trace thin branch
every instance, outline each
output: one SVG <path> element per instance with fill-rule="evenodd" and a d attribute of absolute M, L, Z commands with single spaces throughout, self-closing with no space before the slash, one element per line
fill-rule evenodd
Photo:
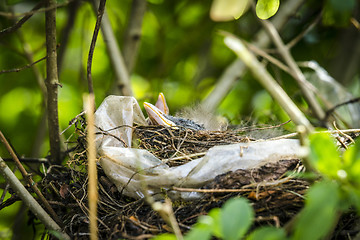
<path fill-rule="evenodd" d="M 230 91 L 233 87 L 238 79 L 244 74 L 246 69 L 244 63 L 239 59 L 237 59 L 233 62 L 226 68 L 216 84 L 213 91 L 200 103 L 210 111 L 214 111 Z M 287 1 L 281 4 L 280 8 L 277 14 L 273 17 L 272 22 L 279 30 L 287 23 L 289 17 L 303 4 L 304 0 L 290 0 L 292 1 Z M 254 37 L 255 40 L 253 44 L 261 48 L 264 48 L 270 44 L 270 39 L 264 30 L 260 30 Z"/>
<path fill-rule="evenodd" d="M 237 54 L 237 55 L 252 73 L 254 76 L 262 85 L 269 93 L 280 105 L 285 111 L 289 116 L 294 123 L 298 125 L 303 125 L 309 133 L 313 131 L 313 127 L 306 117 L 304 115 L 298 108 L 291 99 L 275 80 L 266 70 L 265 68 L 250 51 L 246 48 L 244 43 L 239 39 L 229 34 L 225 34 L 225 44 Z"/>
<path fill-rule="evenodd" d="M 146 11 L 147 0 L 133 0 L 132 3 L 130 15 L 127 27 L 125 32 L 124 39 L 124 46 L 123 44 L 124 53 L 123 51 L 125 63 L 129 73 L 132 72 L 135 65 L 141 38 L 143 17 Z"/>
<path fill-rule="evenodd" d="M 92 61 L 95 47 L 98 35 L 100 28 L 101 22 L 104 12 L 105 8 L 106 0 L 100 0 L 99 7 L 98 7 L 96 24 L 95 26 L 93 35 L 89 51 L 87 65 L 87 76 L 89 93 L 92 94 L 94 94 L 92 77 L 91 74 Z M 95 106 L 95 104 L 92 105 Z"/>
<path fill-rule="evenodd" d="M 7 73 L 19 72 L 26 69 L 31 67 L 36 64 L 46 59 L 46 56 L 36 61 L 26 65 L 22 67 L 11 69 L 6 70 L 2 70 L 1 69 L 0 74 Z"/>
<path fill-rule="evenodd" d="M 20 28 L 23 24 L 33 16 L 33 14 L 30 14 L 25 16 L 17 22 L 12 26 L 4 29 L 0 31 L 0 38 L 4 35 L 15 31 Z M 44 1 L 41 1 L 31 10 L 34 11 L 40 8 L 44 3 Z"/>
<path fill-rule="evenodd" d="M 51 10 L 45 12 L 46 43 L 47 58 L 46 71 L 47 75 L 45 84 L 47 89 L 47 107 L 48 121 L 49 133 L 50 145 L 51 161 L 54 163 L 61 164 L 61 156 L 59 128 L 58 111 L 58 88 L 59 84 L 58 79 L 57 64 L 57 60 L 56 23 L 56 7 L 55 9 L 56 1 L 54 0 L 47 0 L 46 4 Z"/>
<path fill-rule="evenodd" d="M 133 96 L 133 93 L 127 68 L 126 68 L 123 57 L 118 44 L 114 33 L 112 28 L 106 11 L 105 11 L 102 22 L 101 27 L 103 38 L 107 48 L 107 52 L 110 59 L 115 76 L 115 80 L 114 84 L 112 88 L 112 94 L 128 96 Z M 94 7 L 99 0 L 93 0 L 93 5 Z"/>
<path fill-rule="evenodd" d="M 62 226 L 64 225 L 45 198 L 37 187 L 30 174 L 29 175 L 23 166 L 20 162 L 17 156 L 9 144 L 2 132 L 0 130 L 0 139 L 10 154 L 23 177 L 28 183 L 32 189 L 37 195 L 46 208 L 52 216 L 56 222 Z"/>
<path fill-rule="evenodd" d="M 2 174 L 7 181 L 9 183 L 13 190 L 15 190 L 18 195 L 34 214 L 34 215 L 38 217 L 48 230 L 52 230 L 60 233 L 63 238 L 66 239 L 70 239 L 70 238 L 67 234 L 62 232 L 60 227 L 45 211 L 40 205 L 32 196 L 21 183 L 14 174 L 9 168 L 0 156 L 0 170 Z"/>
<path fill-rule="evenodd" d="M 90 229 L 90 239 L 94 240 L 98 239 L 97 216 L 98 191 L 97 188 L 98 185 L 97 180 L 96 154 L 95 139 L 95 131 L 94 114 L 93 109 L 95 108 L 94 103 L 94 96 L 95 95 L 91 94 L 84 98 L 84 108 L 86 112 L 88 125 L 87 126 L 87 138 L 88 148 L 87 152 L 88 160 L 88 173 L 89 177 L 88 188 L 89 213 Z"/>
<path fill-rule="evenodd" d="M 299 67 L 294 60 L 290 53 L 289 49 L 285 45 L 282 40 L 274 25 L 266 20 L 260 21 L 278 49 L 281 55 L 291 70 L 294 74 L 296 80 L 304 96 L 315 115 L 320 121 L 325 117 L 325 113 L 321 107 L 316 99 L 314 92 L 313 87 L 306 79 L 304 75 L 301 71 Z"/>
<path fill-rule="evenodd" d="M 0 16 L 8 18 L 15 18 L 31 16 L 34 14 L 39 13 L 45 12 L 49 11 L 54 10 L 57 8 L 63 7 L 67 5 L 74 0 L 69 0 L 65 2 L 60 4 L 57 4 L 43 8 L 34 10 L 28 12 L 17 14 L 5 12 L 0 12 Z"/>
<path fill-rule="evenodd" d="M 286 45 L 287 48 L 290 49 L 294 46 L 307 34 L 318 24 L 322 17 L 322 14 L 320 13 L 308 27 L 303 31 L 299 34 Z"/>

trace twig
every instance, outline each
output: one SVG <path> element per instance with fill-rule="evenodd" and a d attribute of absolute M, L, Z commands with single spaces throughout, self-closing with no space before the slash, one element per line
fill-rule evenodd
<path fill-rule="evenodd" d="M 69 0 L 65 2 L 60 4 L 57 4 L 43 8 L 39 9 L 36 9 L 28 12 L 17 14 L 5 12 L 0 12 L 0 16 L 2 16 L 8 18 L 17 18 L 21 17 L 32 16 L 33 14 L 45 12 L 49 11 L 54 10 L 57 8 L 63 7 L 67 5 L 74 0 Z"/>
<path fill-rule="evenodd" d="M 15 31 L 21 27 L 25 22 L 31 18 L 33 14 L 30 14 L 25 16 L 17 22 L 12 26 L 4 29 L 0 31 L 0 39 L 3 35 L 14 32 Z M 40 8 L 44 3 L 44 1 L 41 1 L 31 10 L 34 11 Z"/>
<path fill-rule="evenodd" d="M 89 177 L 88 188 L 89 213 L 90 229 L 90 239 L 94 240 L 98 239 L 97 214 L 98 193 L 97 186 L 98 185 L 97 180 L 96 156 L 95 141 L 95 134 L 94 111 L 93 113 L 94 105 L 94 97 L 91 93 L 90 95 L 84 98 L 84 108 L 86 112 L 88 125 L 87 126 L 87 143 L 88 149 L 87 153 L 88 157 L 88 173 Z"/>
<path fill-rule="evenodd" d="M 273 64 L 277 66 L 284 71 L 290 74 L 292 74 L 292 73 L 288 67 L 280 61 L 277 59 L 268 54 L 267 53 L 256 46 L 250 43 L 246 43 L 246 44 L 250 50 L 254 52 L 256 54 L 266 59 Z"/>
<path fill-rule="evenodd" d="M 113 86 L 111 90 L 112 94 L 128 96 L 133 96 L 133 93 L 127 68 L 126 68 L 122 54 L 119 47 L 114 33 L 112 28 L 106 11 L 105 11 L 102 22 L 101 26 L 103 38 L 107 48 L 107 52 L 109 56 L 115 76 L 115 81 Z M 94 7 L 99 0 L 93 0 L 93 5 Z"/>
<path fill-rule="evenodd" d="M 11 186 L 21 198 L 23 201 L 29 208 L 34 214 L 34 215 L 38 217 L 48 230 L 52 230 L 60 233 L 63 239 L 70 239 L 70 238 L 67 234 L 62 232 L 60 227 L 44 210 L 39 204 L 31 195 L 21 183 L 14 174 L 9 168 L 0 156 L 0 170 L 5 179 L 9 182 Z"/>
<path fill-rule="evenodd" d="M 7 150 L 10 154 L 18 168 L 21 173 L 23 177 L 28 183 L 32 189 L 38 196 L 40 200 L 44 205 L 56 222 L 62 226 L 63 226 L 63 223 L 51 207 L 45 198 L 37 187 L 35 182 L 32 179 L 31 175 L 27 173 L 27 172 L 20 162 L 18 158 L 8 142 L 2 132 L 0 130 L 0 139 L 2 143 L 3 143 Z M 1 160 L 6 165 L 2 158 Z"/>
<path fill-rule="evenodd" d="M 298 108 L 291 99 L 267 71 L 264 67 L 256 58 L 245 46 L 241 40 L 227 33 L 224 40 L 226 45 L 236 53 L 239 58 L 240 58 L 253 74 L 255 77 L 263 86 L 270 94 L 280 105 L 290 117 L 293 122 L 298 125 L 304 125 L 309 132 L 313 132 L 313 128 L 310 122 Z"/>
<path fill-rule="evenodd" d="M 56 23 L 56 4 L 56 0 L 47 0 L 46 3 L 47 7 L 51 10 L 45 12 L 46 43 L 46 49 L 47 55 L 46 68 L 47 78 L 46 76 L 47 99 L 47 109 L 48 119 L 49 135 L 50 143 L 51 161 L 54 163 L 61 164 L 61 156 L 59 128 L 58 111 L 58 88 L 59 84 L 58 79 L 57 64 L 57 60 Z"/>
<path fill-rule="evenodd" d="M 46 59 L 46 56 L 36 61 L 26 65 L 22 67 L 11 69 L 6 70 L 2 70 L 1 69 L 0 74 L 6 73 L 19 72 L 26 69 L 31 67 L 36 64 Z"/>
<path fill-rule="evenodd" d="M 266 20 L 261 20 L 261 22 L 267 32 L 272 39 L 274 43 L 277 47 L 281 55 L 293 73 L 298 84 L 315 115 L 320 121 L 325 117 L 325 113 L 317 101 L 314 92 L 313 86 L 308 82 L 298 66 L 291 55 L 288 48 L 284 44 L 279 34 L 273 24 Z"/>
<path fill-rule="evenodd" d="M 237 59 L 227 67 L 222 74 L 218 80 L 214 89 L 201 103 L 210 112 L 214 111 L 221 102 L 227 95 L 228 93 L 233 87 L 236 82 L 245 72 L 245 66 L 240 59 Z M 303 4 L 304 0 L 292 0 L 286 2 L 282 4 L 277 14 L 273 17 L 272 22 L 276 27 L 276 28 L 280 29 L 286 24 L 289 17 Z M 261 48 L 267 47 L 270 43 L 270 39 L 264 30 L 260 30 L 254 38 L 255 40 L 253 44 Z"/>
<path fill-rule="evenodd" d="M 123 55 L 124 53 L 124 59 L 126 67 L 130 73 L 134 67 L 140 43 L 141 37 L 143 17 L 146 11 L 147 0 L 133 0 L 132 3 L 131 10 L 127 27 L 125 31 L 123 48 L 124 50 Z"/>
<path fill-rule="evenodd" d="M 310 25 L 303 31 L 299 34 L 286 45 L 287 48 L 290 49 L 294 46 L 308 33 L 318 24 L 322 17 L 322 16 L 321 12 Z"/>
<path fill-rule="evenodd" d="M 92 62 L 93 56 L 94 51 L 97 38 L 100 28 L 101 22 L 105 9 L 106 0 L 100 0 L 100 1 L 97 13 L 97 18 L 95 27 L 91 43 L 88 56 L 87 67 L 87 76 L 89 93 L 92 94 L 94 94 L 92 78 L 91 73 Z M 95 107 L 95 104 L 93 104 L 91 105 Z M 93 100 L 95 101 L 95 96 Z M 94 107 L 93 111 L 95 109 Z"/>

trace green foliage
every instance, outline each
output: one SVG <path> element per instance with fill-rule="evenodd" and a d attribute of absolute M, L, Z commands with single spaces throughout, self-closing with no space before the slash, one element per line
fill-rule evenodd
<path fill-rule="evenodd" d="M 285 230 L 281 228 L 269 227 L 264 227 L 257 229 L 250 234 L 246 239 L 249 240 L 283 240 L 287 239 Z"/>
<path fill-rule="evenodd" d="M 267 19 L 273 16 L 278 10 L 280 3 L 280 1 L 278 0 L 258 0 L 256 6 L 256 12 L 257 16 L 261 19 Z"/>
<path fill-rule="evenodd" d="M 326 236 L 333 226 L 337 219 L 340 203 L 340 196 L 339 187 L 336 182 L 328 181 L 324 181 L 314 184 L 309 190 L 307 194 L 306 203 L 306 207 L 302 211 L 298 217 L 296 226 L 294 234 L 292 239 L 296 240 L 307 239 L 320 239 Z"/>
<path fill-rule="evenodd" d="M 220 223 L 221 229 L 221 235 L 223 239 L 228 240 L 234 240 L 241 239 L 245 234 L 248 230 L 252 223 L 253 217 L 254 219 L 254 214 L 253 210 L 245 199 L 241 198 L 235 198 L 226 202 L 221 211 L 221 219 Z"/>
<path fill-rule="evenodd" d="M 327 25 L 344 26 L 349 25 L 351 16 L 354 9 L 356 5 L 356 0 L 326 0 L 324 8 L 323 19 L 323 23 Z"/>

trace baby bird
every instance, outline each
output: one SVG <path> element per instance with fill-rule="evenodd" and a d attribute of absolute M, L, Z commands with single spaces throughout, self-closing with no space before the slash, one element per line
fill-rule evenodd
<path fill-rule="evenodd" d="M 160 125 L 172 127 L 183 127 L 195 130 L 210 130 L 214 131 L 219 130 L 225 130 L 224 127 L 226 123 L 219 122 L 217 118 L 211 114 L 205 111 L 202 107 L 198 106 L 193 109 L 189 108 L 185 109 L 181 112 L 176 117 L 169 115 L 169 111 L 164 94 L 160 93 L 157 101 L 155 105 L 145 102 L 144 101 L 144 106 L 147 113 L 149 117 L 150 124 L 156 125 Z"/>

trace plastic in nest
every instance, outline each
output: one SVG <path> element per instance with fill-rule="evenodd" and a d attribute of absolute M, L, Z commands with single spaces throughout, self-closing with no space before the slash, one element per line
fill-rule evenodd
<path fill-rule="evenodd" d="M 290 139 L 285 139 L 270 141 L 261 141 L 217 146 L 210 148 L 204 156 L 179 166 L 170 167 L 146 150 L 142 149 L 131 148 L 132 136 L 132 128 L 134 124 L 141 125 L 148 125 L 137 101 L 134 97 L 120 96 L 108 96 L 104 100 L 95 113 L 95 124 L 101 134 L 97 134 L 96 141 L 97 152 L 100 158 L 100 163 L 105 173 L 113 183 L 117 186 L 118 190 L 129 197 L 138 198 L 142 198 L 146 195 L 144 191 L 158 199 L 163 198 L 163 190 L 167 190 L 167 196 L 173 199 L 179 199 L 188 200 L 199 198 L 201 194 L 194 192 L 179 192 L 169 190 L 173 187 L 182 187 L 195 188 L 203 186 L 214 179 L 218 175 L 239 169 L 248 169 L 261 166 L 269 162 L 274 161 L 299 158 L 302 152 L 298 140 Z"/>

